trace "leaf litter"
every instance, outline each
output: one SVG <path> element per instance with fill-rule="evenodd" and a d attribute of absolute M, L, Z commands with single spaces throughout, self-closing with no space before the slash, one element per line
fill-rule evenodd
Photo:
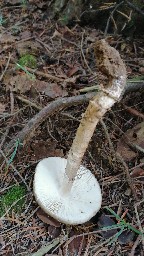
<path fill-rule="evenodd" d="M 11 61 L 0 85 L 1 117 L 0 131 L 2 136 L 1 146 L 3 151 L 5 145 L 17 134 L 38 111 L 29 102 L 34 102 L 39 106 L 44 107 L 57 97 L 72 96 L 80 93 L 79 89 L 92 86 L 97 84 L 95 59 L 93 53 L 93 44 L 97 37 L 103 37 L 101 32 L 96 29 L 77 27 L 71 29 L 67 27 L 62 27 L 45 18 L 39 8 L 44 8 L 46 2 L 30 1 L 28 9 L 18 8 L 5 9 L 3 15 L 7 22 L 1 29 L 2 33 L 0 37 L 2 58 L 0 72 L 3 73 L 7 62 L 8 51 L 13 55 Z M 6 215 L 2 221 L 2 247 L 3 255 L 10 256 L 14 254 L 20 254 L 25 255 L 34 253 L 49 243 L 58 245 L 56 250 L 54 245 L 48 248 L 46 253 L 65 255 L 70 254 L 86 255 L 86 249 L 90 254 L 106 255 L 113 253 L 124 255 L 125 251 L 130 253 L 137 237 L 133 238 L 130 231 L 123 231 L 119 238 L 112 248 L 108 246 L 111 230 L 106 231 L 108 236 L 101 230 L 102 225 L 111 226 L 114 218 L 104 215 L 103 207 L 99 214 L 100 218 L 105 218 L 109 221 L 99 226 L 97 215 L 95 223 L 92 219 L 88 224 L 72 227 L 57 223 L 44 214 L 38 213 L 37 205 L 32 194 L 27 194 L 27 202 L 22 212 L 18 214 L 14 212 Z M 142 197 L 143 180 L 138 179 L 143 177 L 143 152 L 133 146 L 143 147 L 143 125 L 140 117 L 122 110 L 118 103 L 111 112 L 107 114 L 104 120 L 112 143 L 117 148 L 117 152 L 122 154 L 124 160 L 129 165 L 129 169 L 133 182 L 138 198 L 138 212 L 135 211 L 132 193 L 125 194 L 127 187 L 126 179 L 120 164 L 116 160 L 109 147 L 108 141 L 103 130 L 99 125 L 83 161 L 99 179 L 103 188 L 103 205 L 113 205 L 113 210 L 117 212 L 120 207 L 124 210 L 129 207 L 129 221 L 139 230 L 143 224 Z M 80 106 L 74 106 L 52 116 L 37 129 L 32 140 L 26 146 L 19 145 L 18 149 L 12 162 L 13 165 L 24 179 L 32 193 L 32 178 L 36 164 L 41 158 L 52 156 L 59 156 L 66 157 L 85 106 L 85 104 Z M 133 48 L 133 44 L 122 38 L 112 36 L 109 41 L 120 50 L 121 56 L 126 62 L 129 71 L 130 79 L 142 73 L 143 64 L 142 60 L 143 52 L 143 43 L 141 38 L 137 44 L 137 57 Z M 10 166 L 9 170 L 3 159 L 0 167 L 2 171 L 1 180 L 2 194 L 15 184 L 21 184 L 22 180 Z M 34 80 L 24 71 L 28 68 L 16 69 L 16 64 L 23 54 L 33 54 L 37 60 L 37 67 Z M 143 96 L 141 92 L 132 93 L 125 96 L 123 100 L 127 107 L 132 105 L 139 113 L 144 111 Z M 54 239 L 66 236 L 66 240 L 62 245 Z M 143 251 L 141 241 L 136 252 L 140 253 Z M 16 2 L 21 6 L 21 1 L 7 1 L 12 6 Z M 52 77 L 47 79 L 43 74 L 48 74 Z M 12 116 L 10 110 L 14 105 L 14 112 Z M 27 105 L 21 100 L 27 98 Z M 32 14 L 31 8 L 36 9 Z M 59 81 L 53 80 L 55 76 Z M 101 249 L 101 243 L 104 243 L 102 247 L 103 253 Z M 25 20 L 21 19 L 25 14 Z M 82 34 L 84 42 L 82 46 Z M 86 59 L 83 59 L 82 51 Z M 10 154 L 6 152 L 6 158 Z M 134 67 L 139 65 L 139 69 Z"/>

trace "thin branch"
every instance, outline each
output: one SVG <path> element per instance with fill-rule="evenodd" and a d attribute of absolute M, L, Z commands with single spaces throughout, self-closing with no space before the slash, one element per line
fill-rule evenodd
<path fill-rule="evenodd" d="M 124 168 L 125 173 L 127 178 L 127 181 L 130 187 L 134 197 L 136 201 L 138 200 L 135 188 L 134 188 L 132 179 L 130 175 L 128 166 L 127 165 L 120 154 L 116 153 L 116 155 L 117 159 L 121 162 Z"/>
<path fill-rule="evenodd" d="M 25 126 L 15 137 L 15 138 L 11 140 L 9 144 L 5 146 L 4 152 L 10 151 L 9 152 L 10 154 L 11 150 L 17 139 L 19 139 L 21 143 L 25 143 L 24 144 L 30 140 L 34 135 L 35 131 L 39 126 L 43 122 L 50 116 L 56 113 L 56 112 L 60 112 L 61 110 L 70 106 L 75 105 L 81 104 L 85 102 L 88 102 L 91 98 L 95 96 L 96 93 L 94 93 L 96 92 L 90 93 L 83 95 L 75 96 L 71 97 L 63 98 L 58 99 L 50 103 L 37 113 Z"/>
<path fill-rule="evenodd" d="M 141 236 L 139 235 L 134 243 L 134 245 L 133 245 L 130 253 L 129 256 L 134 256 L 135 254 L 135 250 L 138 245 L 140 241 Z"/>
<path fill-rule="evenodd" d="M 138 7 L 132 3 L 126 0 L 125 1 L 129 7 L 130 7 L 134 10 L 142 15 L 144 15 L 144 12 Z"/>
<path fill-rule="evenodd" d="M 11 162 L 9 165 L 9 162 L 6 156 L 2 150 L 0 148 L 0 152 L 4 159 L 7 165 L 11 167 L 14 171 L 20 178 L 25 185 L 28 191 L 30 191 L 30 189 L 27 184 L 25 180 L 21 175 L 19 171 L 17 171 L 17 170 Z"/>
<path fill-rule="evenodd" d="M 1 76 L 0 77 L 0 82 L 1 82 L 4 76 L 4 75 L 6 72 L 8 68 L 10 62 L 11 56 L 10 52 L 9 55 L 7 63 L 3 72 Z"/>
<path fill-rule="evenodd" d="M 93 73 L 88 64 L 85 57 L 83 50 L 83 46 L 84 36 L 84 32 L 82 33 L 81 46 L 81 53 L 84 60 L 85 64 L 88 69 L 91 75 Z"/>
<path fill-rule="evenodd" d="M 123 1 L 121 2 L 120 3 L 115 5 L 115 7 L 111 13 L 107 21 L 107 24 L 105 29 L 104 36 L 106 36 L 108 31 L 110 21 L 113 16 L 114 13 L 118 8 L 120 6 L 125 2 Z"/>

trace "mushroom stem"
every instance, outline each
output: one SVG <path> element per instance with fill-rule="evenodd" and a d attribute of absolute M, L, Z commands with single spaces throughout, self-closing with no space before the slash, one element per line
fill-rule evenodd
<path fill-rule="evenodd" d="M 125 66 L 120 57 L 119 53 L 113 48 L 108 45 L 104 40 L 100 40 L 96 45 L 95 52 L 99 66 L 100 70 L 106 75 L 107 81 L 107 85 L 102 87 L 102 88 L 92 100 L 90 100 L 89 104 L 83 117 L 78 128 L 76 135 L 71 148 L 68 155 L 67 163 L 65 171 L 65 177 L 63 181 L 62 188 L 63 193 L 69 193 L 74 181 L 81 163 L 82 159 L 87 148 L 90 140 L 94 132 L 96 126 L 99 121 L 107 111 L 112 107 L 114 103 L 118 101 L 121 96 L 123 91 L 126 84 L 126 71 Z"/>

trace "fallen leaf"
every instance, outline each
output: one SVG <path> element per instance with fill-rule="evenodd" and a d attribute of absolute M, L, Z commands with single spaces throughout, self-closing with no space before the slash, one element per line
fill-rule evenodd
<path fill-rule="evenodd" d="M 34 80 L 31 80 L 29 76 L 25 74 L 21 74 L 23 75 L 19 75 L 11 77 L 9 81 L 7 81 L 6 87 L 8 90 L 11 85 L 13 91 L 17 92 L 24 93 L 30 90 L 31 86 L 33 86 L 34 82 Z M 4 82 L 6 83 L 5 79 Z"/>
<path fill-rule="evenodd" d="M 115 222 L 108 216 L 104 214 L 102 214 L 99 219 L 98 222 L 98 227 L 101 228 L 107 227 L 110 226 L 115 225 Z M 106 237 L 106 239 L 111 237 L 117 233 L 117 229 L 110 229 L 106 231 L 102 231 L 100 232 L 105 239 Z"/>
<path fill-rule="evenodd" d="M 118 242 L 121 244 L 127 244 L 133 242 L 133 241 L 135 234 L 133 231 L 126 230 L 121 233 L 123 234 L 120 234 L 118 238 Z"/>
<path fill-rule="evenodd" d="M 60 85 L 59 87 L 59 85 L 55 83 L 51 83 L 39 80 L 36 80 L 34 84 L 34 88 L 38 91 L 42 93 L 43 93 L 51 98 L 54 98 L 62 96 L 63 97 L 67 95 L 68 93 L 67 94 L 66 90 L 62 89 Z"/>
<path fill-rule="evenodd" d="M 135 178 L 143 176 L 144 178 L 144 170 L 142 168 L 138 167 L 134 169 L 130 174 L 132 178 Z"/>
<path fill-rule="evenodd" d="M 56 220 L 54 219 L 43 211 L 41 208 L 39 208 L 36 213 L 39 219 L 45 223 L 50 225 L 54 227 L 60 227 L 60 223 Z"/>
<path fill-rule="evenodd" d="M 68 70 L 67 76 L 70 77 L 74 75 L 79 69 L 79 67 L 77 66 L 72 67 L 69 71 Z"/>
<path fill-rule="evenodd" d="M 125 161 L 130 161 L 137 156 L 137 152 L 134 152 L 137 150 L 132 149 L 135 145 L 140 147 L 143 148 L 144 148 L 144 122 L 142 122 L 140 123 L 131 129 L 127 130 L 127 131 L 120 139 L 117 144 L 117 152 L 122 156 Z"/>
<path fill-rule="evenodd" d="M 63 97 L 67 95 L 67 94 L 66 90 L 62 89 L 59 85 L 55 83 L 51 83 L 43 81 L 36 79 L 30 79 L 32 78 L 28 75 L 24 73 L 24 74 L 9 77 L 5 77 L 4 80 L 4 82 L 6 86 L 7 90 L 11 87 L 12 87 L 12 90 L 16 92 L 24 93 L 28 91 L 30 91 L 31 88 L 35 88 L 36 90 L 37 91 L 50 97 L 51 98 Z"/>
<path fill-rule="evenodd" d="M 87 237 L 85 236 L 77 236 L 81 233 L 77 231 L 73 229 L 73 231 L 72 229 L 70 233 L 69 237 L 70 235 L 70 241 L 73 236 L 76 237 L 69 243 L 64 244 L 63 249 L 64 256 L 65 255 L 73 256 L 75 255 L 79 255 L 79 251 L 81 246 L 81 250 L 84 251 L 86 247 L 87 241 Z"/>
<path fill-rule="evenodd" d="M 48 227 L 48 233 L 50 237 L 54 239 L 58 237 L 61 233 L 61 228 L 59 227 L 55 227 L 51 225 L 49 226 Z"/>

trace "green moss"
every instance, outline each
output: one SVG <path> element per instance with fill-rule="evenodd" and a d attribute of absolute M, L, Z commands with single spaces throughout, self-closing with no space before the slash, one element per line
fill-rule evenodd
<path fill-rule="evenodd" d="M 18 64 L 22 66 L 26 66 L 32 68 L 36 68 L 37 66 L 37 60 L 34 56 L 29 54 L 26 54 L 22 56 L 18 62 Z"/>
<path fill-rule="evenodd" d="M 2 216 L 12 205 L 12 207 L 9 212 L 9 215 L 13 210 L 16 213 L 20 213 L 25 202 L 25 198 L 21 198 L 24 197 L 26 193 L 26 189 L 22 186 L 18 186 L 16 185 L 14 186 L 8 190 L 6 194 L 3 195 L 0 199 L 0 216 Z"/>

